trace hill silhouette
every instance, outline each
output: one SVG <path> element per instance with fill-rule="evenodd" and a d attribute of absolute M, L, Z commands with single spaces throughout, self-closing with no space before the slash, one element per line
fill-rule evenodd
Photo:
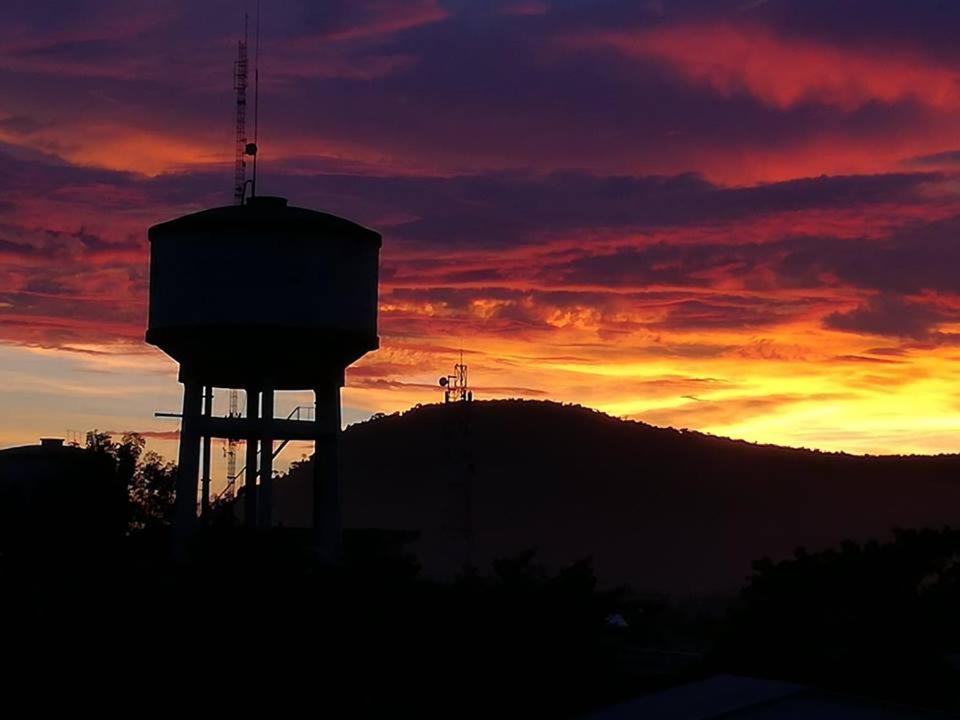
<path fill-rule="evenodd" d="M 542 401 L 508 400 L 421 406 L 401 414 L 380 417 L 348 427 L 342 439 L 344 527 L 418 531 L 421 537 L 410 546 L 428 574 L 452 575 L 468 560 L 483 570 L 493 559 L 536 547 L 540 561 L 557 568 L 591 555 L 600 581 L 631 584 L 636 590 L 680 594 L 734 593 L 745 583 L 755 559 L 790 557 L 799 546 L 814 551 L 846 540 L 886 539 L 894 527 L 939 527 L 960 521 L 960 456 L 862 456 L 760 445 L 618 419 L 587 408 Z M 278 520 L 288 527 L 309 525 L 312 468 L 304 462 L 276 482 Z"/>

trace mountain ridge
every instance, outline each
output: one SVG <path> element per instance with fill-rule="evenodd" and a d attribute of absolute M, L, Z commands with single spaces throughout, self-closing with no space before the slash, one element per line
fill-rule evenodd
<path fill-rule="evenodd" d="M 473 404 L 492 405 L 534 405 L 538 404 L 554 408 L 580 411 L 619 423 L 636 426 L 646 430 L 671 432 L 683 436 L 693 436 L 727 442 L 748 447 L 801 452 L 857 458 L 932 458 L 947 457 L 960 459 L 960 451 L 953 453 L 859 453 L 843 450 L 828 450 L 819 448 L 768 443 L 716 434 L 697 429 L 656 425 L 635 417 L 614 415 L 603 410 L 578 403 L 566 403 L 547 399 L 503 398 L 487 400 L 474 400 Z M 347 430 L 394 418 L 402 418 L 410 414 L 435 408 L 445 407 L 445 403 L 418 403 L 405 410 L 388 413 L 376 413 L 369 418 L 357 421 L 347 426 Z"/>
<path fill-rule="evenodd" d="M 344 527 L 415 530 L 421 539 L 412 546 L 428 574 L 450 575 L 469 559 L 483 569 L 493 558 L 535 548 L 548 565 L 557 566 L 591 556 L 603 582 L 627 582 L 641 590 L 687 593 L 734 593 L 748 576 L 754 559 L 788 557 L 797 547 L 824 548 L 847 539 L 859 541 L 887 537 L 892 528 L 957 525 L 960 512 L 960 455 L 860 455 L 767 445 L 620 419 L 592 409 L 540 400 L 497 400 L 422 406 L 349 426 L 341 438 Z M 306 463 L 276 481 L 278 520 L 289 527 L 309 524 L 312 472 Z"/>

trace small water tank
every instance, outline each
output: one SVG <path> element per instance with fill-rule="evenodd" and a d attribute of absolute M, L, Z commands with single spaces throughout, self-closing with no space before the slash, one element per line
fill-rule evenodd
<path fill-rule="evenodd" d="M 213 208 L 156 225 L 148 230 L 151 247 L 149 324 L 145 339 L 181 364 L 181 380 L 191 379 L 216 387 L 272 387 L 279 390 L 317 387 L 378 345 L 377 328 L 379 234 L 343 218 L 290 205 L 281 197 L 253 197 L 244 205 Z"/>

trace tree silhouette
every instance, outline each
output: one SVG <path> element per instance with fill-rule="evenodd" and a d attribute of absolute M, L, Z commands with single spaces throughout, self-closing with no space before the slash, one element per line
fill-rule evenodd
<path fill-rule="evenodd" d="M 718 655 L 726 667 L 751 674 L 767 675 L 920 704 L 960 709 L 960 683 L 947 658 L 960 647 L 960 623 L 956 615 L 960 574 L 960 531 L 946 528 L 939 530 L 895 530 L 893 542 L 843 543 L 840 548 L 813 553 L 798 548 L 793 559 L 777 563 L 764 559 L 754 564 L 754 573 L 731 617 L 730 632 Z"/>
<path fill-rule="evenodd" d="M 145 439 L 137 433 L 125 433 L 117 444 L 110 434 L 94 430 L 86 435 L 86 450 L 106 456 L 111 460 L 117 480 L 126 490 L 127 503 L 126 522 L 128 530 L 135 531 L 168 525 L 171 520 L 175 494 L 176 464 L 165 461 L 160 455 L 151 451 L 145 452 Z"/>

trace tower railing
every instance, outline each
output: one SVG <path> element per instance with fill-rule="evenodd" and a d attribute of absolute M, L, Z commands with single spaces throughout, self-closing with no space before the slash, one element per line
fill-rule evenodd
<path fill-rule="evenodd" d="M 313 422 L 315 419 L 315 408 L 311 405 L 296 406 L 287 416 L 285 420 L 293 420 L 307 422 Z M 244 477 L 246 469 L 246 464 L 230 476 L 227 477 L 227 484 L 216 496 L 217 502 L 227 495 L 235 486 L 238 478 Z M 272 451 L 272 457 L 275 459 L 291 440 L 285 439 Z M 260 472 L 259 467 L 254 474 L 259 478 Z M 259 456 L 261 451 L 258 448 L 257 455 Z"/>

